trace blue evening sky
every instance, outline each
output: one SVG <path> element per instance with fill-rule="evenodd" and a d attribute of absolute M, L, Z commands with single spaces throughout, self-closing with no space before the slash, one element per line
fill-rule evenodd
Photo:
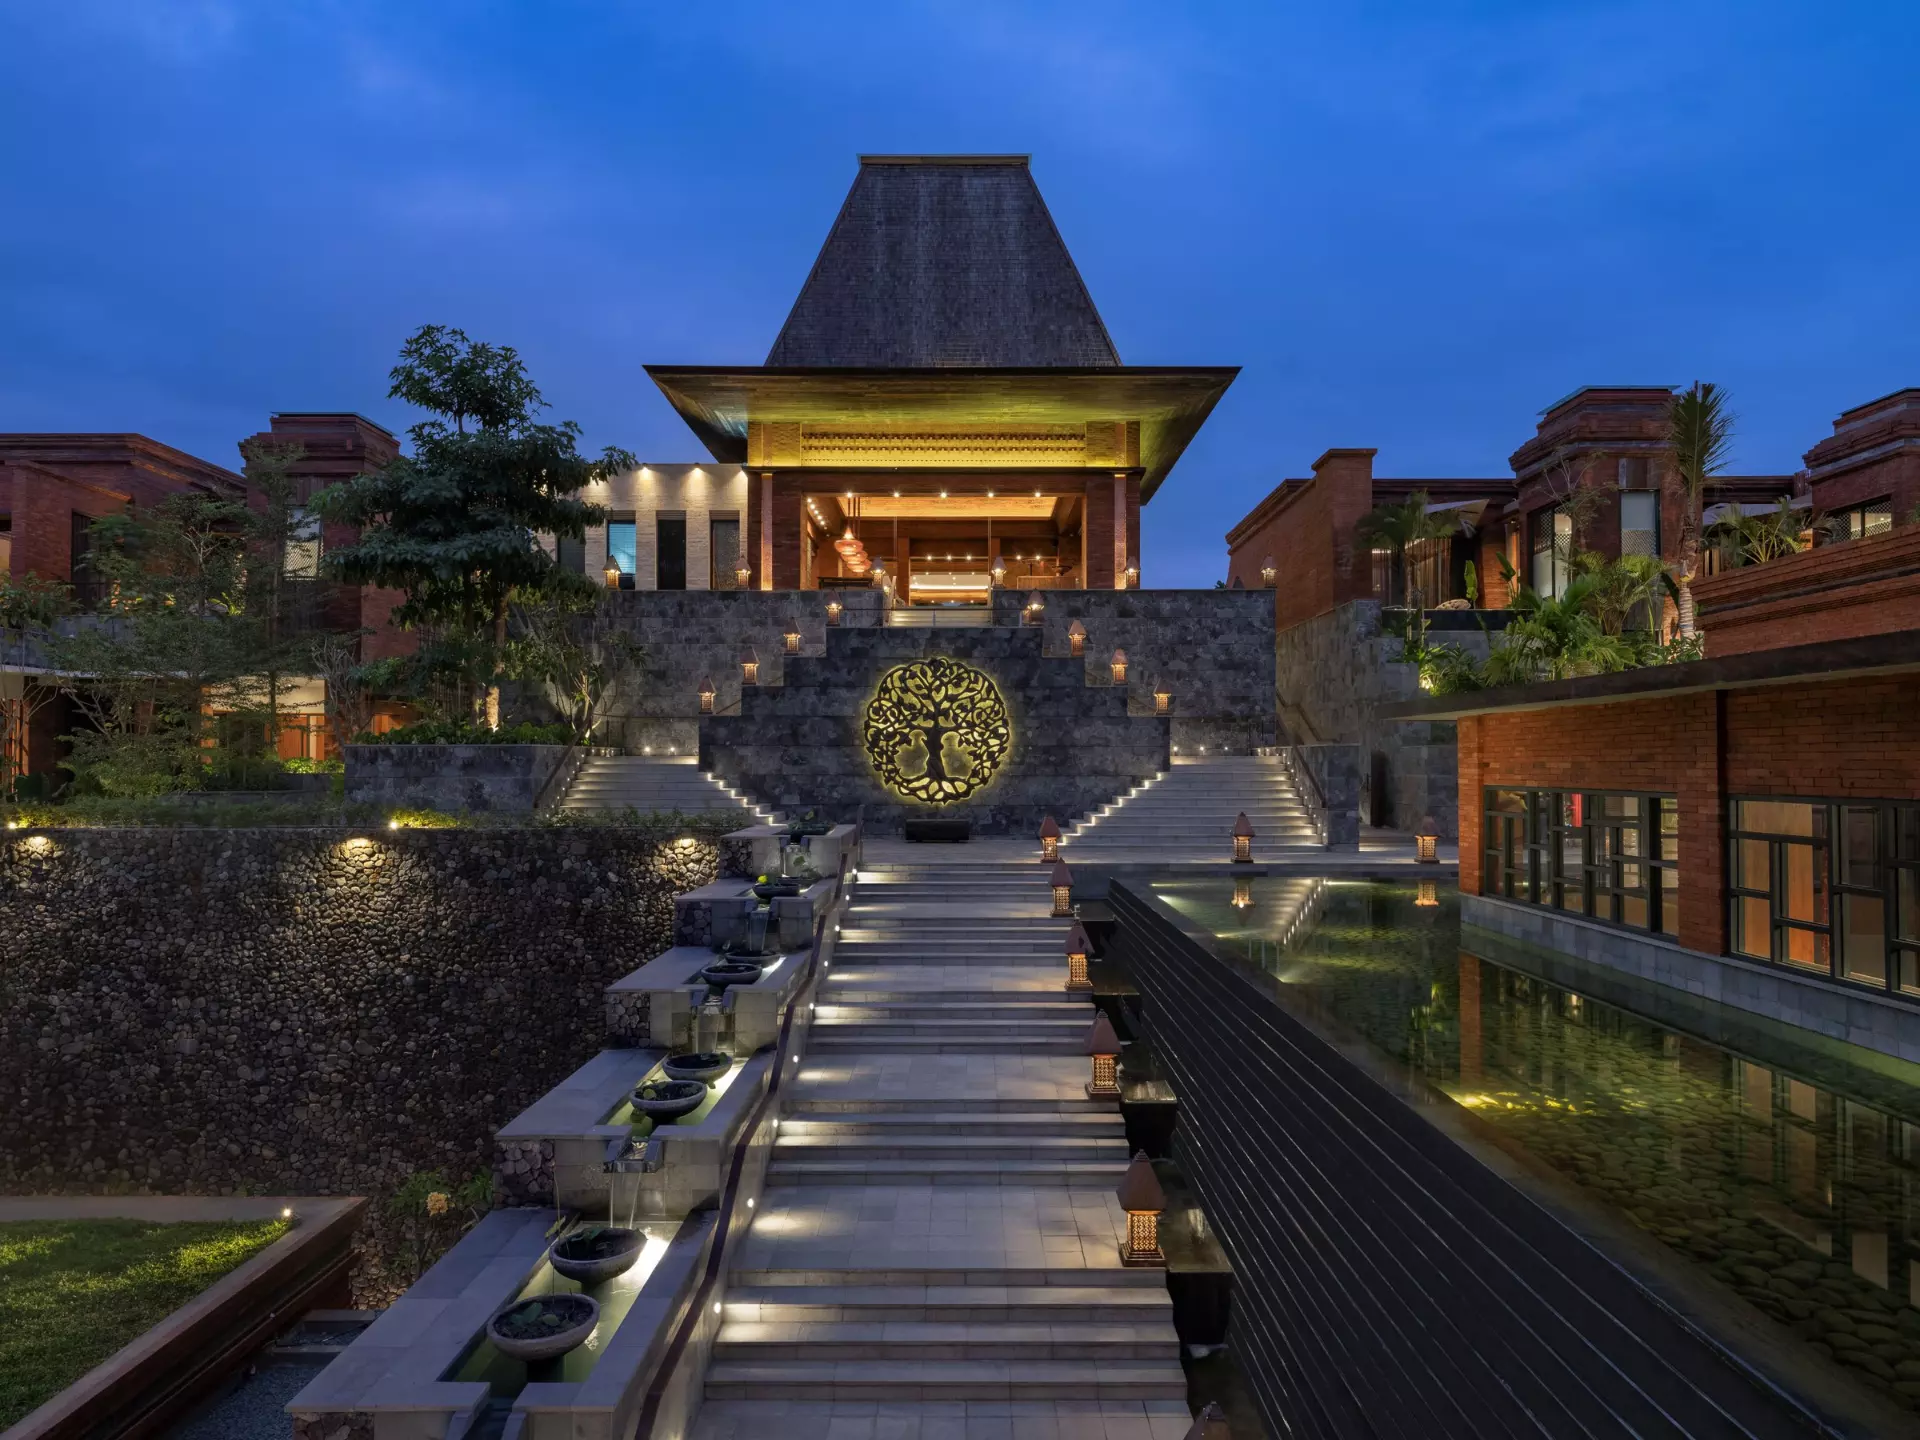
<path fill-rule="evenodd" d="M 643 362 L 760 363 L 865 152 L 1030 152 L 1043 193 L 1127 362 L 1243 365 L 1243 374 L 1146 515 L 1146 583 L 1207 585 L 1224 572 L 1223 532 L 1274 485 L 1331 446 L 1374 445 L 1383 475 L 1501 474 L 1541 408 L 1581 384 L 1721 381 L 1741 414 L 1735 469 L 1788 473 L 1841 409 L 1920 380 L 1920 189 L 1914 183 L 1920 7 L 1909 3 L 1513 3 L 1407 0 L 1360 3 L 1003 3 L 999 0 L 750 3 L 409 3 L 405 0 L 9 0 L 0 24 L 0 430 L 136 430 L 226 464 L 272 409 L 356 409 L 399 429 L 411 418 L 385 396 L 385 373 L 403 336 L 429 320 L 520 347 L 558 415 L 654 460 L 704 455 L 641 372 Z"/>

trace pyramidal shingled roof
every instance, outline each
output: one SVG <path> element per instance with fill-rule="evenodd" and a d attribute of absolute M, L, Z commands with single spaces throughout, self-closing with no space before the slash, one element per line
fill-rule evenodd
<path fill-rule="evenodd" d="M 861 156 L 859 174 L 765 363 L 770 367 L 925 368 L 958 366 L 1025 368 L 1119 366 L 1118 354 L 1022 156 Z"/>

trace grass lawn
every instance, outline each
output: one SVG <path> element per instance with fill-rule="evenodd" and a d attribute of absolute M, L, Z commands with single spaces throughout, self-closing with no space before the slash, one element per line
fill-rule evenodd
<path fill-rule="evenodd" d="M 286 1221 L 154 1224 L 131 1220 L 0 1222 L 0 1430 L 10 1426 L 287 1231 Z"/>

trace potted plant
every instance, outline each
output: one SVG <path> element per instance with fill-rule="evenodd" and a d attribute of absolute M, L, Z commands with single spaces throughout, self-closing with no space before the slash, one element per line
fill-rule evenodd
<path fill-rule="evenodd" d="M 519 1300 L 508 1305 L 488 1320 L 487 1336 L 501 1353 L 527 1364 L 557 1358 L 584 1342 L 597 1326 L 600 1311 L 597 1301 L 585 1295 L 569 1293 Z"/>
<path fill-rule="evenodd" d="M 732 1067 L 732 1057 L 722 1052 L 689 1052 L 669 1056 L 660 1066 L 669 1079 L 710 1083 L 724 1076 Z"/>
<path fill-rule="evenodd" d="M 697 1109 L 706 1097 L 708 1087 L 703 1082 L 688 1080 L 665 1080 L 642 1083 L 634 1090 L 631 1101 L 634 1112 L 660 1123 L 676 1119 Z"/>
<path fill-rule="evenodd" d="M 646 1236 L 633 1228 L 589 1225 L 575 1230 L 555 1241 L 549 1250 L 548 1261 L 557 1273 L 583 1286 L 594 1286 L 615 1278 L 633 1266 L 644 1247 Z"/>

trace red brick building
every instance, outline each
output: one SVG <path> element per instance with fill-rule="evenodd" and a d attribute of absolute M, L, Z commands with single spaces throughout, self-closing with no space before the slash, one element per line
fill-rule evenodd
<path fill-rule="evenodd" d="M 1920 527 L 1908 527 L 1709 577 L 1696 588 L 1709 658 L 1700 661 L 1410 702 L 1390 712 L 1403 721 L 1453 720 L 1458 732 L 1460 883 L 1468 920 L 1583 953 L 1655 956 L 1662 942 L 1727 965 L 1701 966 L 1695 978 L 1708 994 L 1756 974 L 1816 982 L 1855 997 L 1920 1001 L 1920 580 Z M 1785 1004 L 1807 1008 L 1806 991 L 1787 987 Z M 1557 912 L 1549 926 L 1527 920 L 1526 911 Z M 1606 933 L 1647 937 L 1639 949 Z"/>
<path fill-rule="evenodd" d="M 92 522 L 120 511 L 157 504 L 175 494 L 195 491 L 250 503 L 259 500 L 243 475 L 137 434 L 15 434 L 0 434 L 0 567 L 15 577 L 33 576 L 69 584 L 82 610 L 100 601 L 86 563 Z M 324 484 L 381 468 L 398 455 L 398 442 L 387 430 L 355 414 L 291 412 L 273 415 L 268 429 L 241 442 L 242 459 L 255 442 L 294 451 L 295 502 L 303 503 Z M 367 630 L 360 643 L 364 659 L 409 652 L 414 641 L 388 622 L 398 593 L 323 581 L 317 563 L 327 547 L 353 538 L 343 527 L 329 527 L 313 542 L 288 555 L 290 573 L 312 577 L 312 619 L 334 630 Z M 30 725 L 5 725 L 8 775 L 49 772 L 57 765 L 61 737 L 74 723 L 64 700 L 23 706 L 35 670 L 24 654 L 6 657 L 0 702 L 32 714 Z M 279 747 L 284 758 L 325 758 L 329 746 L 323 721 L 324 690 L 316 681 L 294 697 Z"/>
<path fill-rule="evenodd" d="M 1358 538 L 1357 526 L 1369 512 L 1425 492 L 1431 510 L 1453 512 L 1462 523 L 1455 538 L 1422 543 L 1408 556 L 1408 588 L 1428 607 L 1465 599 L 1465 566 L 1472 561 L 1479 579 L 1481 606 L 1502 609 L 1509 600 L 1501 559 L 1526 583 L 1542 594 L 1557 594 L 1567 581 L 1566 558 L 1575 546 L 1613 558 L 1627 552 L 1679 557 L 1680 514 L 1665 430 L 1670 391 L 1661 387 L 1585 387 L 1543 411 L 1534 435 L 1512 454 L 1510 476 L 1460 479 L 1386 478 L 1373 475 L 1373 449 L 1331 449 L 1315 462 L 1311 479 L 1284 481 L 1227 534 L 1230 586 L 1257 588 L 1272 568 L 1279 628 L 1300 623 L 1357 599 L 1405 603 L 1395 586 L 1387 553 Z M 1708 488 L 1707 507 L 1738 503 L 1747 510 L 1770 508 L 1794 493 L 1794 475 L 1720 477 Z M 1916 406 L 1901 417 L 1920 439 L 1920 392 L 1908 391 Z M 1920 466 L 1919 448 L 1905 462 Z"/>

